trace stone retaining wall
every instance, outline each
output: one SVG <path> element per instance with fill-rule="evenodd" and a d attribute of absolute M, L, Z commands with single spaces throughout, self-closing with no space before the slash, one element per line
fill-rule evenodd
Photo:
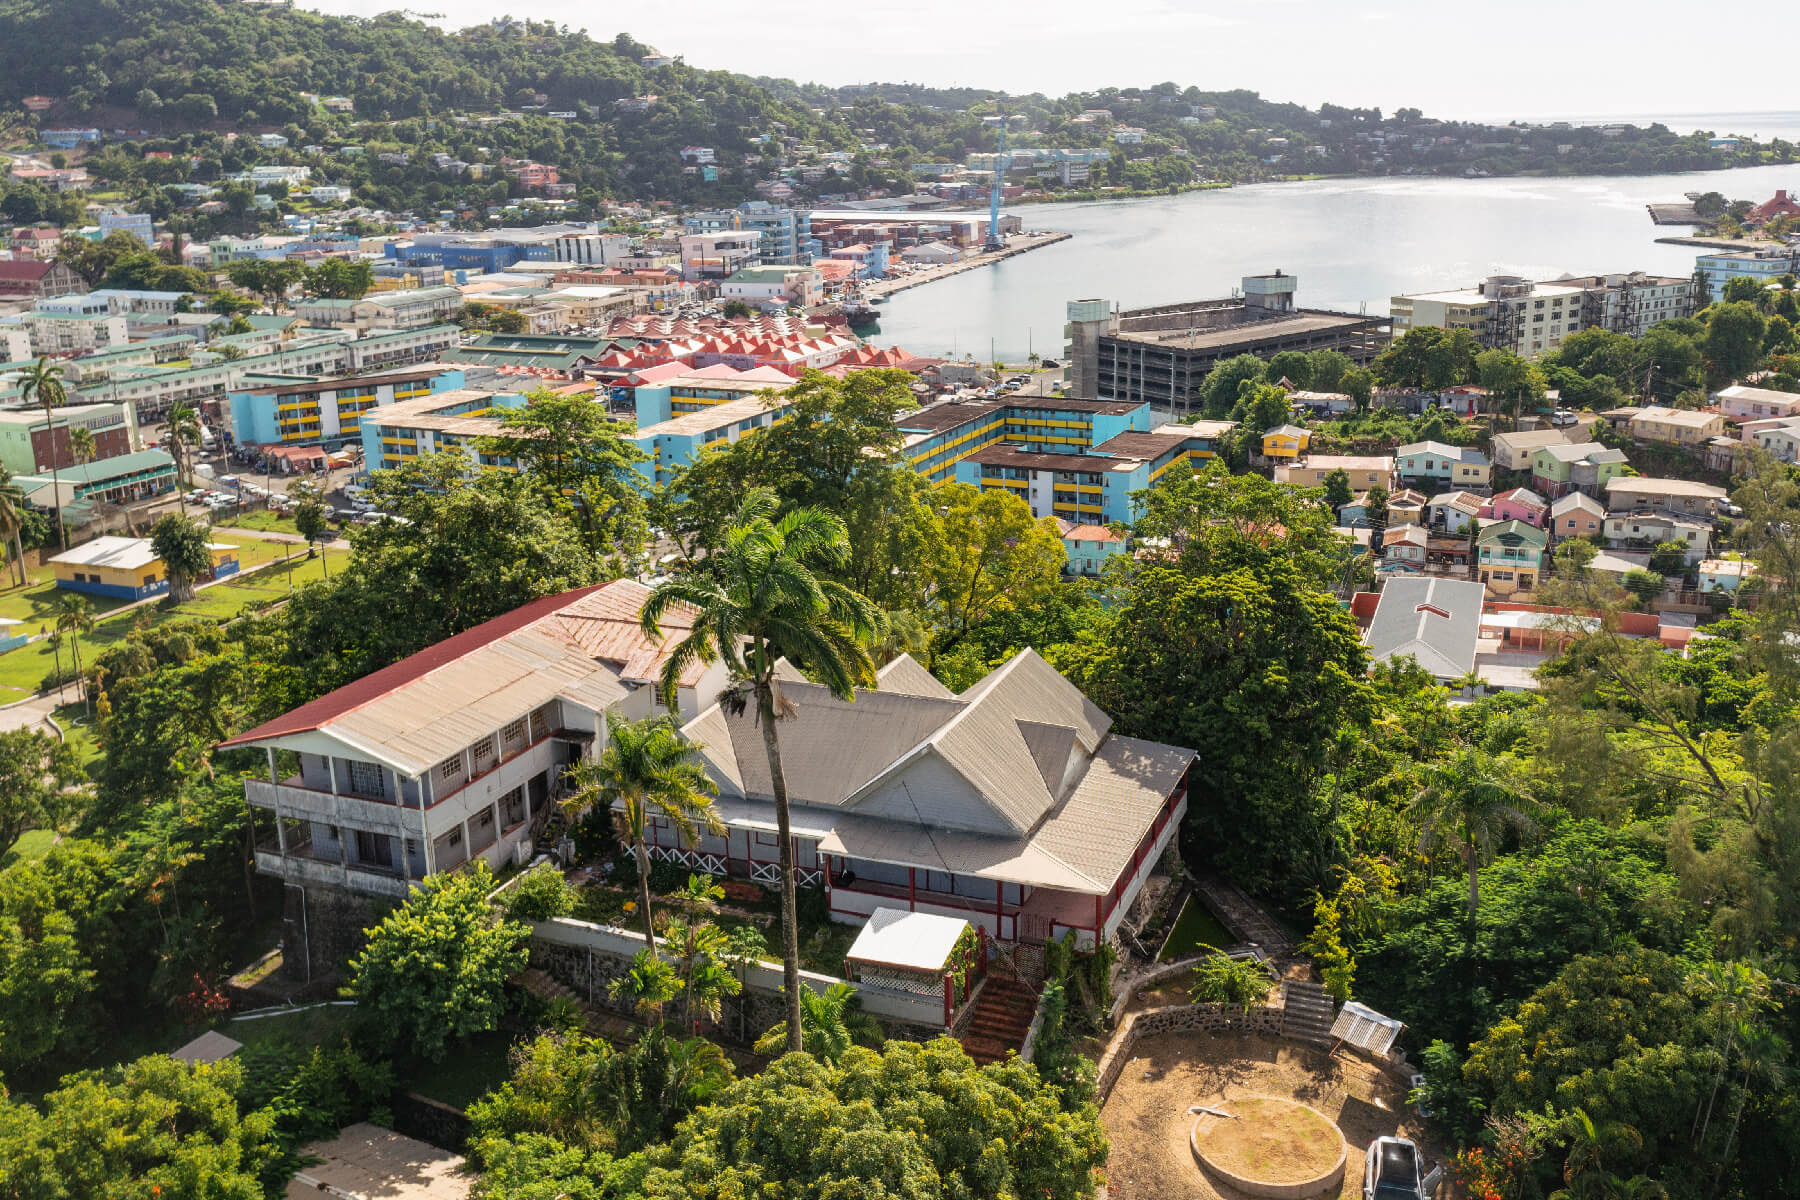
<path fill-rule="evenodd" d="M 1166 1033 L 1235 1031 L 1246 1034 L 1281 1035 L 1282 1009 L 1260 1005 L 1247 1010 L 1213 1004 L 1196 1004 L 1156 1008 L 1126 1015 L 1113 1037 L 1097 1066 L 1098 1103 L 1104 1105 L 1140 1038 Z"/>
<path fill-rule="evenodd" d="M 1149 1009 L 1127 1015 L 1119 1025 L 1097 1065 L 1097 1104 L 1104 1105 L 1140 1038 L 1166 1033 L 1189 1032 L 1228 1032 L 1284 1037 L 1283 1010 L 1280 1006 L 1256 1006 L 1247 1011 L 1210 1003 Z M 1361 1058 L 1408 1086 L 1419 1071 L 1397 1048 L 1380 1057 L 1346 1043 L 1338 1052 Z M 1294 1038 L 1297 1044 L 1317 1047 Z"/>

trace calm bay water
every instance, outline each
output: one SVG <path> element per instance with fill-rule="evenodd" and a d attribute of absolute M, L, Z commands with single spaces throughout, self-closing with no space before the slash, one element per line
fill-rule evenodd
<path fill-rule="evenodd" d="M 877 342 L 928 355 L 990 354 L 1017 361 L 1032 351 L 1060 358 L 1066 300 L 1107 297 L 1131 308 L 1229 294 L 1243 276 L 1280 270 L 1297 276 L 1301 305 L 1384 314 L 1394 294 L 1471 286 L 1492 273 L 1518 274 L 1536 278 L 1640 269 L 1665 274 L 1691 274 L 1697 248 L 1656 244 L 1654 238 L 1692 231 L 1650 224 L 1646 203 L 1680 201 L 1684 192 L 1717 190 L 1733 198 L 1767 199 L 1779 187 L 1800 195 L 1800 164 L 1661 176 L 1484 179 L 1386 178 L 1255 185 L 1155 199 L 1018 208 L 1027 228 L 1070 232 L 1071 240 L 898 294 L 884 308 Z"/>

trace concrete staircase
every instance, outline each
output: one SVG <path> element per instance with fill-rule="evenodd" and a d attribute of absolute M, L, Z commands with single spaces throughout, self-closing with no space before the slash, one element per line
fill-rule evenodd
<path fill-rule="evenodd" d="M 1335 1014 L 1333 1001 L 1321 985 L 1313 982 L 1289 980 L 1284 986 L 1283 1034 L 1290 1038 L 1329 1048 L 1332 1042 L 1330 1034 Z"/>
<path fill-rule="evenodd" d="M 960 1039 L 965 1050 L 976 1063 L 982 1065 L 1004 1059 L 1008 1052 L 1021 1050 L 1039 1001 L 1037 993 L 1015 980 L 997 977 L 990 974 L 976 998 L 974 1011 Z"/>
<path fill-rule="evenodd" d="M 529 968 L 511 977 L 509 981 L 544 1001 L 560 998 L 569 1000 L 582 1015 L 586 1030 L 589 1034 L 614 1038 L 625 1036 L 634 1037 L 643 1031 L 641 1027 L 618 1014 L 597 1008 L 585 1001 L 568 986 L 555 979 L 539 968 Z"/>

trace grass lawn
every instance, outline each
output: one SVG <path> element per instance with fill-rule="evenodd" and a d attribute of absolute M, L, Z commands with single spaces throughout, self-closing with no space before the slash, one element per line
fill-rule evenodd
<path fill-rule="evenodd" d="M 56 833 L 50 830 L 30 830 L 20 836 L 10 849 L 0 855 L 0 870 L 10 866 L 17 862 L 35 862 L 45 857 L 55 843 Z"/>
<path fill-rule="evenodd" d="M 1222 949 L 1236 942 L 1233 938 L 1197 897 L 1190 895 L 1185 902 L 1168 939 L 1159 956 L 1159 960 L 1172 960 L 1195 953 L 1204 945 Z"/>
<path fill-rule="evenodd" d="M 53 714 L 55 721 L 63 730 L 67 743 L 75 749 L 83 765 L 91 763 L 99 757 L 100 751 L 95 739 L 94 723 L 84 712 L 81 703 L 72 703 L 57 707 Z"/>
<path fill-rule="evenodd" d="M 249 509 L 219 522 L 216 528 L 222 531 L 233 529 L 253 530 L 269 532 L 278 532 L 299 535 L 293 517 L 280 514 L 268 509 Z"/>
<path fill-rule="evenodd" d="M 195 616 L 226 620 L 239 616 L 246 607 L 258 607 L 284 599 L 289 595 L 288 570 L 268 564 L 295 547 L 245 534 L 232 544 L 239 545 L 245 572 L 217 585 L 201 590 L 193 602 L 173 609 L 151 604 L 124 614 L 116 611 L 120 605 L 105 602 L 105 611 L 115 614 L 101 619 L 94 630 L 79 640 L 84 663 L 124 637 L 142 614 L 156 624 L 177 617 Z M 34 694 L 42 680 L 56 669 L 57 653 L 44 638 L 0 655 L 0 704 Z M 296 559 L 292 571 L 294 587 L 323 576 L 325 565 L 316 557 L 311 561 Z M 69 658 L 66 644 L 60 653 L 65 667 Z M 247 574 L 257 566 L 265 567 L 258 575 Z"/>

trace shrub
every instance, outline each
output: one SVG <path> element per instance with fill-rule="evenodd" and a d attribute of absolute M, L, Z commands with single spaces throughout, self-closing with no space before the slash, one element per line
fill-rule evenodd
<path fill-rule="evenodd" d="M 1194 968 L 1195 983 L 1189 995 L 1196 1003 L 1211 1003 L 1240 1008 L 1244 1012 L 1266 999 L 1271 980 L 1261 964 L 1253 959 L 1235 959 L 1223 954 L 1212 954 Z"/>
<path fill-rule="evenodd" d="M 575 909 L 578 897 L 574 888 L 568 884 L 561 871 L 551 864 L 542 864 L 527 871 L 503 894 L 502 902 L 508 916 L 520 921 L 539 922 L 570 914 Z"/>

